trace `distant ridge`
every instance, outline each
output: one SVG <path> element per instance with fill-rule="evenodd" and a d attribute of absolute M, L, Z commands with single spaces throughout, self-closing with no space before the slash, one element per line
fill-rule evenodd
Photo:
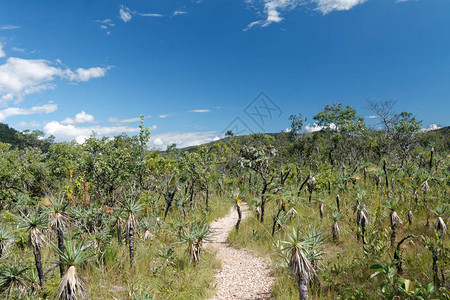
<path fill-rule="evenodd" d="M 43 132 L 37 131 L 26 133 L 20 132 L 4 123 L 0 123 L 0 143 L 5 143 L 10 144 L 12 148 L 16 148 L 23 149 L 29 147 L 35 147 L 39 148 L 44 151 L 46 151 L 52 142 L 52 139 L 46 139 L 40 138 L 40 134 Z"/>

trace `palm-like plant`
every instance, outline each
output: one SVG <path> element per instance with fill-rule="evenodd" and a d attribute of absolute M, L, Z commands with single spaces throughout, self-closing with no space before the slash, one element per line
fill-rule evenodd
<path fill-rule="evenodd" d="M 113 217 L 114 223 L 115 228 L 116 227 L 117 239 L 119 246 L 122 242 L 122 228 L 121 224 L 123 223 L 122 214 L 123 214 L 123 210 L 119 209 L 114 215 Z"/>
<path fill-rule="evenodd" d="M 338 221 L 341 220 L 342 216 L 339 211 L 333 211 L 331 217 L 331 218 L 333 221 L 333 223 L 331 228 L 333 240 L 335 242 L 337 242 L 339 238 L 340 232 Z"/>
<path fill-rule="evenodd" d="M 355 208 L 356 214 L 356 221 L 358 230 L 357 237 L 358 241 L 360 237 L 359 232 L 361 230 L 361 234 L 363 243 L 365 243 L 364 235 L 365 233 L 366 227 L 368 223 L 368 218 L 367 216 L 368 212 L 365 204 L 359 200 L 358 200 L 354 208 Z"/>
<path fill-rule="evenodd" d="M 21 267 L 17 265 L 3 265 L 0 269 L 0 290 L 2 294 L 8 298 L 10 297 L 12 293 L 17 292 L 21 294 L 25 292 L 29 289 L 29 285 L 26 278 L 26 273 L 29 269 L 29 267 Z"/>
<path fill-rule="evenodd" d="M 390 224 L 392 233 L 391 234 L 391 246 L 394 246 L 396 237 L 396 230 L 398 226 L 403 224 L 402 220 L 401 220 L 396 211 L 398 206 L 398 199 L 391 199 L 390 201 L 389 199 L 385 205 L 389 210 L 390 208 Z"/>
<path fill-rule="evenodd" d="M 408 222 L 410 226 L 412 223 L 413 218 L 414 220 L 414 216 L 411 210 L 409 210 L 407 214 Z"/>
<path fill-rule="evenodd" d="M 61 280 L 54 298 L 58 298 L 66 300 L 74 300 L 87 298 L 86 297 L 83 286 L 83 282 L 77 272 L 76 268 L 85 263 L 94 255 L 92 248 L 92 244 L 85 244 L 81 239 L 78 243 L 70 241 L 65 241 L 64 244 L 65 252 L 62 252 L 59 247 L 51 243 L 50 245 L 57 255 L 59 255 L 61 259 L 61 263 L 65 265 L 68 268 Z"/>
<path fill-rule="evenodd" d="M 321 221 L 323 219 L 324 211 L 324 202 L 321 200 L 319 200 L 319 212 Z"/>
<path fill-rule="evenodd" d="M 4 227 L 0 227 L 0 257 L 2 257 L 3 253 L 5 250 L 8 243 L 13 237 L 13 233 Z"/>
<path fill-rule="evenodd" d="M 303 236 L 298 228 L 293 228 L 292 234 L 289 235 L 289 240 L 280 242 L 286 246 L 282 246 L 277 252 L 283 252 L 287 254 L 289 261 L 288 266 L 297 278 L 299 297 L 300 300 L 307 300 L 309 296 L 308 291 L 308 285 L 311 279 L 315 278 L 316 271 L 311 261 L 307 256 L 318 254 L 317 249 L 323 241 L 319 232 L 314 231 L 313 234 Z"/>
<path fill-rule="evenodd" d="M 242 218 L 241 205 L 242 201 L 237 195 L 235 198 L 235 207 L 237 211 L 238 217 L 237 223 L 236 223 L 235 227 L 237 231 L 239 230 L 239 226 Z"/>
<path fill-rule="evenodd" d="M 58 246 L 62 253 L 64 250 L 64 231 L 66 226 L 67 218 L 64 211 L 68 204 L 61 196 L 57 198 L 52 198 L 50 201 L 50 205 L 47 210 L 48 218 L 51 228 L 55 232 L 57 236 Z M 63 264 L 59 264 L 60 272 L 61 278 L 65 272 Z"/>
<path fill-rule="evenodd" d="M 309 195 L 309 202 L 311 202 L 312 196 L 312 194 L 314 190 L 316 183 L 317 182 L 314 176 L 311 176 L 308 181 L 307 184 Z"/>
<path fill-rule="evenodd" d="M 210 233 L 210 229 L 209 225 L 204 224 L 197 222 L 189 226 L 187 226 L 184 230 L 179 233 L 180 243 L 184 243 L 188 245 L 187 251 L 192 262 L 195 264 L 199 263 L 201 249 L 204 241 L 209 238 Z"/>
<path fill-rule="evenodd" d="M 150 219 L 149 218 L 145 218 L 142 223 L 142 226 L 141 226 L 144 231 L 144 241 L 147 241 L 152 239 L 153 237 L 152 232 L 151 234 L 152 223 Z"/>
<path fill-rule="evenodd" d="M 38 208 L 34 212 L 27 215 L 22 214 L 19 219 L 18 229 L 23 230 L 29 231 L 29 237 L 32 246 L 35 259 L 35 263 L 39 278 L 39 281 L 41 288 L 44 284 L 44 276 L 41 257 L 41 250 L 42 244 L 44 240 L 44 236 L 41 231 L 47 226 L 47 220 L 46 215 L 42 214 Z"/>
<path fill-rule="evenodd" d="M 280 212 L 278 215 L 274 216 L 274 223 L 272 229 L 272 236 L 274 236 L 276 230 L 282 230 L 285 228 L 289 218 L 287 213 L 282 211 L 280 211 Z"/>
<path fill-rule="evenodd" d="M 447 231 L 447 225 L 445 224 L 444 217 L 447 213 L 448 209 L 448 207 L 444 205 L 438 205 L 432 212 L 436 215 L 436 219 L 435 228 L 441 238 Z"/>
<path fill-rule="evenodd" d="M 127 220 L 126 224 L 127 230 L 127 237 L 129 249 L 130 267 L 133 267 L 135 248 L 135 238 L 134 240 L 137 224 L 137 220 L 136 215 L 140 212 L 143 207 L 143 203 L 136 199 L 131 199 L 122 204 L 123 211 L 127 214 Z"/>

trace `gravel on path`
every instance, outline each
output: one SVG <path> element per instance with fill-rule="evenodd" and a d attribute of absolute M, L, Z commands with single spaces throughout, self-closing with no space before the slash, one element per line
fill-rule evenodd
<path fill-rule="evenodd" d="M 264 260 L 243 249 L 234 249 L 227 241 L 228 235 L 235 225 L 238 217 L 234 206 L 230 211 L 228 215 L 212 223 L 211 222 L 212 236 L 207 246 L 216 251 L 216 256 L 221 262 L 222 269 L 217 273 L 215 278 L 216 294 L 211 300 L 234 299 L 271 299 L 271 289 L 274 279 L 270 274 L 270 270 Z M 242 220 L 248 216 L 249 209 L 247 203 L 242 203 Z"/>

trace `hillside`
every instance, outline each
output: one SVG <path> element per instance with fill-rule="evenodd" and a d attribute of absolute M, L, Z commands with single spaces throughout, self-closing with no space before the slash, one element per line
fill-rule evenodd
<path fill-rule="evenodd" d="M 44 151 L 48 149 L 49 145 L 53 142 L 53 137 L 46 139 L 42 138 L 43 132 L 41 131 L 37 131 L 29 132 L 31 131 L 20 132 L 4 123 L 0 123 L 0 143 L 4 143 L 11 144 L 12 148 L 16 148 L 23 149 L 29 147 L 35 147 L 39 148 Z"/>

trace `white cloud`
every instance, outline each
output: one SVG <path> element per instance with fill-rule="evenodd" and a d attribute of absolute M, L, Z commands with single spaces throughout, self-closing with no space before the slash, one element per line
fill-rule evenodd
<path fill-rule="evenodd" d="M 349 10 L 355 6 L 366 2 L 366 0 L 245 0 L 246 3 L 257 10 L 265 16 L 265 19 L 254 21 L 247 25 L 244 31 L 246 31 L 256 26 L 266 27 L 273 23 L 278 23 L 283 20 L 282 13 L 292 10 L 298 6 L 305 6 L 310 5 L 314 6 L 314 10 L 319 11 L 324 15 L 334 11 L 340 11 Z M 257 8 L 262 6 L 262 8 Z"/>
<path fill-rule="evenodd" d="M 319 131 L 323 129 L 324 127 L 325 126 L 320 126 L 316 123 L 312 124 L 314 125 L 308 124 L 305 126 L 305 130 L 307 133 Z M 332 129 L 336 129 L 336 125 L 332 123 L 329 127 Z"/>
<path fill-rule="evenodd" d="M 170 116 L 170 114 L 162 114 L 164 115 L 159 115 L 159 118 L 166 118 Z"/>
<path fill-rule="evenodd" d="M 173 12 L 173 16 L 181 15 L 186 14 L 188 13 L 185 11 L 179 11 L 177 10 Z"/>
<path fill-rule="evenodd" d="M 140 121 L 140 117 L 134 118 L 125 119 L 121 119 L 113 117 L 109 117 L 111 118 L 108 118 L 108 122 L 111 123 L 131 123 Z"/>
<path fill-rule="evenodd" d="M 176 144 L 177 148 L 181 148 L 198 145 L 210 142 L 218 139 L 217 135 L 215 131 L 211 131 L 207 132 L 174 132 L 166 133 L 162 134 L 152 135 L 148 144 L 150 149 L 154 149 L 165 150 L 169 145 Z"/>
<path fill-rule="evenodd" d="M 96 22 L 100 23 L 100 24 L 99 28 L 103 30 L 108 30 L 110 28 L 115 26 L 111 19 L 105 19 L 103 20 L 96 20 Z M 110 31 L 107 31 L 106 34 L 109 35 L 110 33 Z"/>
<path fill-rule="evenodd" d="M 56 104 L 49 104 L 51 103 L 40 106 L 37 106 L 29 108 L 25 108 L 11 107 L 1 110 L 0 111 L 0 122 L 2 122 L 9 117 L 14 116 L 22 115 L 41 114 L 48 114 L 53 112 L 57 110 L 58 108 Z"/>
<path fill-rule="evenodd" d="M 315 9 L 325 14 L 327 14 L 333 11 L 344 11 L 349 10 L 355 6 L 363 3 L 367 1 L 365 0 L 313 0 L 313 2 L 317 4 L 317 8 Z"/>
<path fill-rule="evenodd" d="M 55 88 L 56 85 L 53 82 L 56 78 L 67 79 L 67 80 L 81 82 L 104 76 L 109 68 L 96 67 L 87 69 L 79 68 L 74 72 L 68 68 L 53 64 L 47 60 L 37 59 L 26 59 L 9 57 L 4 65 L 0 65 L 0 97 L 1 95 L 0 106 L 15 99 L 20 102 L 25 95 L 39 92 L 45 90 Z"/>
<path fill-rule="evenodd" d="M 112 20 L 108 18 L 107 19 L 101 20 L 96 20 L 96 22 L 106 24 L 111 24 L 112 22 Z"/>
<path fill-rule="evenodd" d="M 17 124 L 18 127 L 27 128 L 34 127 L 38 127 L 42 126 L 39 122 L 35 121 L 28 122 L 22 121 Z"/>
<path fill-rule="evenodd" d="M 443 127 L 438 126 L 437 124 L 430 124 L 428 128 L 422 128 L 421 130 L 422 132 L 426 132 L 434 130 L 437 130 Z"/>
<path fill-rule="evenodd" d="M 75 140 L 79 143 L 83 143 L 86 139 L 90 137 L 92 133 L 95 133 L 102 136 L 107 136 L 116 135 L 124 133 L 137 133 L 140 129 L 135 127 L 123 126 L 116 126 L 106 127 L 100 126 L 78 127 L 74 125 L 65 125 L 61 122 L 53 121 L 44 125 L 44 130 L 47 135 L 54 135 L 58 141 L 66 141 Z"/>
<path fill-rule="evenodd" d="M 61 124 L 70 125 L 80 124 L 89 123 L 94 123 L 95 121 L 95 119 L 93 115 L 88 114 L 84 111 L 79 112 L 81 113 L 76 114 L 75 118 L 67 118 L 61 122 Z"/>
<path fill-rule="evenodd" d="M 0 43 L 0 58 L 3 57 L 7 56 L 6 55 L 3 50 L 3 45 L 4 44 Z"/>
<path fill-rule="evenodd" d="M 12 50 L 17 52 L 24 53 L 25 51 L 25 50 L 20 48 L 14 47 L 13 46 Z"/>
<path fill-rule="evenodd" d="M 162 14 L 152 13 L 141 13 L 138 15 L 145 17 L 163 17 L 163 15 Z"/>
<path fill-rule="evenodd" d="M 205 113 L 210 112 L 212 111 L 209 109 L 197 109 L 195 110 L 191 110 L 187 112 L 201 113 Z"/>
<path fill-rule="evenodd" d="M 365 117 L 367 119 L 374 119 L 378 117 L 374 115 L 369 116 Z"/>
<path fill-rule="evenodd" d="M 109 67 L 104 68 L 100 67 L 94 67 L 87 69 L 79 68 L 74 72 L 69 69 L 65 71 L 71 81 L 75 81 L 82 82 L 88 81 L 93 78 L 97 78 L 105 76 L 107 71 Z"/>
<path fill-rule="evenodd" d="M 132 14 L 135 14 L 127 7 L 122 5 L 119 10 L 120 17 L 124 23 L 129 22 L 132 18 Z"/>
<path fill-rule="evenodd" d="M 7 30 L 16 29 L 20 28 L 20 26 L 12 25 L 3 25 L 5 26 L 1 26 L 0 29 L 3 30 Z"/>

